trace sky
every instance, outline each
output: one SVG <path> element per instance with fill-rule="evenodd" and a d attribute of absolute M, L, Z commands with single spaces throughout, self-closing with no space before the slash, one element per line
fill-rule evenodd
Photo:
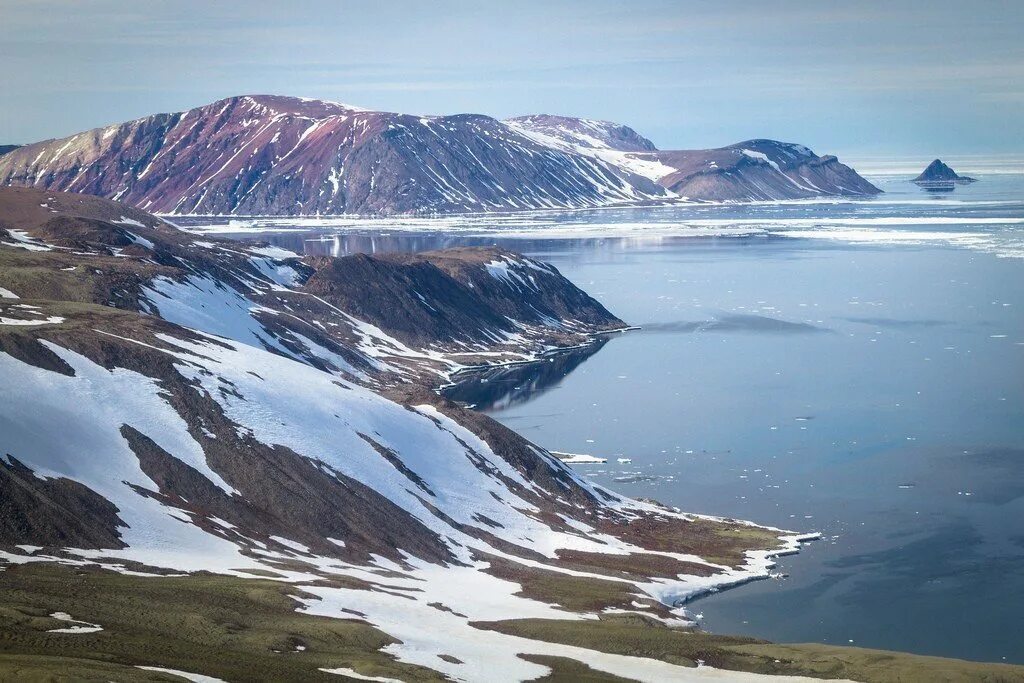
<path fill-rule="evenodd" d="M 574 1 L 456 2 L 448 0 L 365 2 L 315 0 L 220 2 L 205 0 L 0 0 L 0 144 L 32 142 L 160 112 L 179 111 L 234 95 L 271 93 L 331 99 L 374 109 L 429 114 L 473 112 L 499 117 L 546 112 L 625 122 L 663 149 L 715 147 L 759 136 L 809 144 L 816 152 L 863 159 L 964 155 L 1024 157 L 1024 0 L 756 1 Z"/>

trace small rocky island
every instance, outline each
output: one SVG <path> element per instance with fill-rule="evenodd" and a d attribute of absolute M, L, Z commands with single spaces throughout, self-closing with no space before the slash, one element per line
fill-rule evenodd
<path fill-rule="evenodd" d="M 923 187 L 942 187 L 952 189 L 954 184 L 967 184 L 976 182 L 975 178 L 959 175 L 951 168 L 939 159 L 934 159 L 920 175 L 913 179 L 913 182 Z"/>

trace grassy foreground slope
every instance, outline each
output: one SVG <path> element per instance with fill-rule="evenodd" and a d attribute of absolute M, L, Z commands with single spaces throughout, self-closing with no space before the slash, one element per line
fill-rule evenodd
<path fill-rule="evenodd" d="M 962 683 L 982 681 L 989 683 L 1012 683 L 1024 681 L 1024 666 L 983 663 L 862 648 L 813 644 L 776 644 L 745 637 L 736 637 L 667 628 L 655 621 L 632 615 L 615 615 L 592 621 L 567 624 L 552 620 L 532 619 L 477 623 L 478 627 L 489 628 L 511 635 L 582 647 L 609 653 L 647 657 L 677 664 L 696 664 L 698 660 L 716 668 L 776 675 L 799 675 L 819 678 L 863 681 L 867 683 Z"/>
<path fill-rule="evenodd" d="M 0 575 L 0 680 L 176 681 L 177 676 L 135 668 L 143 665 L 178 670 L 234 681 L 305 680 L 344 681 L 344 677 L 321 669 L 350 669 L 361 675 L 412 681 L 442 680 L 437 672 L 396 661 L 379 649 L 395 641 L 354 614 L 351 621 L 320 617 L 296 611 L 299 589 L 285 583 L 210 575 L 135 577 L 89 567 L 28 564 L 7 567 Z M 668 628 L 655 620 L 636 616 L 608 616 L 595 621 L 521 620 L 480 623 L 476 626 L 526 638 L 577 646 L 604 652 L 652 658 L 694 667 L 698 660 L 722 669 L 883 683 L 967 682 L 1010 683 L 1024 680 L 1024 667 L 970 662 L 865 649 L 812 644 L 778 645 L 756 640 Z M 554 657 L 528 657 L 553 668 L 546 681 L 623 680 L 588 668 L 585 663 Z M 69 625 L 50 616 L 61 611 L 80 621 L 102 626 L 102 632 L 74 634 L 48 632 Z"/>
<path fill-rule="evenodd" d="M 378 650 L 395 640 L 355 617 L 350 621 L 297 613 L 299 589 L 286 583 L 215 576 L 137 577 L 91 568 L 77 568 L 46 564 L 9 566 L 0 576 L 0 680 L 51 680 L 51 676 L 66 676 L 68 681 L 96 675 L 98 680 L 179 680 L 175 677 L 141 670 L 135 666 L 153 666 L 209 675 L 227 680 L 339 680 L 339 676 L 325 673 L 320 668 L 352 668 L 366 675 L 398 677 L 413 681 L 442 680 L 436 672 L 395 661 Z M 48 630 L 69 626 L 49 615 L 61 611 L 80 621 L 100 625 L 104 630 L 93 633 L 52 633 Z"/>

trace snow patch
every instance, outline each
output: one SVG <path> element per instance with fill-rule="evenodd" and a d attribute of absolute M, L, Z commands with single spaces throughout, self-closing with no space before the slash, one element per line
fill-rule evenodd
<path fill-rule="evenodd" d="M 52 324 L 58 324 L 64 322 L 65 318 L 58 316 L 50 316 L 44 319 L 31 320 L 10 318 L 0 316 L 0 325 L 9 326 L 34 326 Z"/>
<path fill-rule="evenodd" d="M 292 258 L 299 258 L 300 255 L 293 251 L 276 246 L 265 246 L 263 247 L 251 247 L 247 249 L 248 252 L 262 256 L 278 260 Z M 214 246 L 212 243 L 202 243 L 205 245 Z M 194 244 L 201 244 L 197 242 Z"/>
<path fill-rule="evenodd" d="M 143 223 L 135 219 L 130 218 L 123 215 L 117 220 L 113 221 L 115 223 L 132 226 L 144 228 L 148 227 Z"/>
<path fill-rule="evenodd" d="M 7 232 L 16 242 L 0 242 L 0 244 L 21 248 L 31 251 L 51 251 L 55 248 L 45 244 L 29 236 L 26 231 L 17 229 L 8 229 Z"/>
<path fill-rule="evenodd" d="M 55 612 L 50 614 L 50 617 L 62 621 L 73 624 L 71 626 L 60 628 L 50 629 L 46 632 L 50 633 L 77 634 L 85 634 L 98 632 L 104 630 L 100 625 L 73 619 L 68 613 L 62 612 Z"/>
<path fill-rule="evenodd" d="M 597 464 L 606 463 L 608 459 L 585 454 L 580 454 L 556 451 L 549 451 L 562 462 L 568 464 Z"/>
<path fill-rule="evenodd" d="M 768 164 L 775 170 L 781 172 L 779 165 L 768 157 L 766 154 L 748 149 L 741 149 L 742 154 L 748 157 L 753 158 Z"/>
<path fill-rule="evenodd" d="M 221 679 L 204 675 L 191 673 L 179 670 L 168 668 L 152 666 L 140 666 L 135 667 L 138 669 L 174 675 L 185 679 L 194 683 L 227 683 Z"/>
<path fill-rule="evenodd" d="M 0 406 L 0 452 L 13 454 L 40 478 L 66 478 L 80 483 L 117 506 L 120 519 L 127 525 L 118 530 L 127 549 L 71 551 L 82 557 L 121 557 L 153 566 L 192 570 L 209 569 L 214 571 L 258 566 L 240 554 L 236 545 L 206 533 L 182 518 L 182 511 L 164 505 L 153 498 L 137 494 L 133 486 L 156 492 L 159 488 L 142 470 L 138 459 L 121 433 L 121 425 L 127 424 L 155 441 L 163 450 L 187 464 L 230 495 L 238 493 L 209 467 L 201 447 L 189 434 L 187 425 L 167 401 L 164 389 L 153 379 L 119 367 L 110 371 L 80 355 L 44 340 L 43 344 L 76 371 L 73 377 L 51 372 L 0 353 Z M 82 457 L 87 453 L 104 453 L 104 458 Z"/>
<path fill-rule="evenodd" d="M 329 674 L 341 675 L 358 680 L 371 681 L 375 681 L 383 683 L 404 683 L 400 680 L 386 677 L 370 676 L 360 674 L 353 669 L 344 667 L 330 669 L 322 668 L 319 670 Z"/>

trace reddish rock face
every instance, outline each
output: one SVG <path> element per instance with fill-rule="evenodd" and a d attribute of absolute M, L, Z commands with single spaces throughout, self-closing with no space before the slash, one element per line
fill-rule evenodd
<path fill-rule="evenodd" d="M 652 143 L 629 127 L 602 121 L 545 115 L 520 117 L 503 122 L 483 115 L 419 116 L 365 110 L 338 103 L 277 96 L 243 96 L 174 114 L 162 114 L 21 147 L 0 156 L 0 184 L 84 193 L 112 198 L 155 213 L 218 215 L 372 215 L 448 213 L 587 207 L 650 202 L 681 197 L 715 200 L 759 200 L 877 193 L 876 188 L 831 156 L 820 157 L 802 146 L 757 139 L 716 150 L 657 151 Z"/>
<path fill-rule="evenodd" d="M 585 206 L 665 197 L 665 190 L 648 179 L 634 177 L 610 164 L 563 150 L 547 148 L 490 117 L 475 115 L 424 117 L 364 110 L 336 103 L 275 96 L 235 97 L 184 112 L 159 115 L 23 147 L 1 157 L 0 185 L 24 185 L 107 196 L 157 213 L 262 215 L 357 214 L 388 214 L 418 212 L 449 212 Z"/>
<path fill-rule="evenodd" d="M 593 149 L 608 149 L 626 152 L 653 152 L 658 150 L 652 141 L 644 137 L 628 126 L 606 121 L 550 115 L 530 115 L 508 119 L 509 122 L 520 127 L 548 135 L 570 143 Z"/>
<path fill-rule="evenodd" d="M 832 155 L 819 156 L 804 145 L 762 139 L 742 142 L 722 148 L 701 150 L 660 151 L 647 155 L 677 170 L 659 179 L 659 183 L 678 195 L 694 199 L 754 201 L 808 198 L 818 196 L 853 196 L 878 194 L 882 192 Z"/>
<path fill-rule="evenodd" d="M 691 150 L 657 150 L 653 143 L 626 126 L 604 121 L 544 115 L 536 115 L 509 119 L 507 124 L 546 145 L 603 160 L 653 180 L 670 192 L 672 197 L 716 201 L 756 201 L 806 198 L 820 196 L 856 196 L 878 194 L 879 190 L 833 156 L 819 156 L 804 145 L 764 139 L 749 140 L 722 148 Z"/>

